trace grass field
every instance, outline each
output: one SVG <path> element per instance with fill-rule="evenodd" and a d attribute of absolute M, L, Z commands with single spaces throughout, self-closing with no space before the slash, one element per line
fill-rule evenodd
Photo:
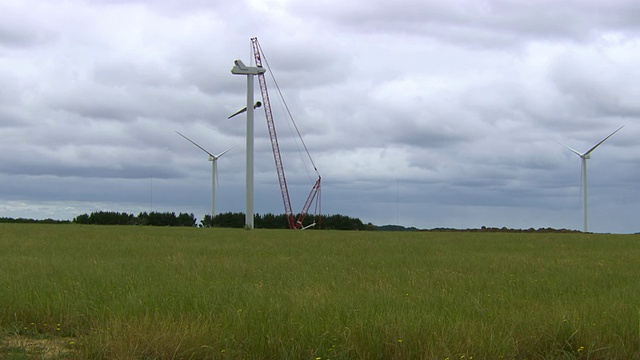
<path fill-rule="evenodd" d="M 9 359 L 466 359 L 640 359 L 640 235 L 559 234 L 296 231 L 58 225 L 0 224 L 0 358 Z"/>

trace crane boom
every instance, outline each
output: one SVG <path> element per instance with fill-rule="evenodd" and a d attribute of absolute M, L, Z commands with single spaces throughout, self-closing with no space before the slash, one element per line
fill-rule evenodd
<path fill-rule="evenodd" d="M 271 142 L 272 148 L 279 184 L 289 228 L 295 228 L 294 217 L 292 210 L 290 198 L 287 185 L 280 151 L 270 102 L 264 73 L 258 75 L 259 82 L 263 101 L 266 119 Z M 257 38 L 253 37 L 251 40 L 256 66 L 262 67 L 262 59 Z"/>
<path fill-rule="evenodd" d="M 320 192 L 321 180 L 320 176 L 315 183 L 301 211 L 298 215 L 298 218 L 295 225 L 299 228 L 302 228 L 303 222 L 314 199 Z"/>
<path fill-rule="evenodd" d="M 318 174 L 318 179 L 314 185 L 303 207 L 296 220 L 292 210 L 291 202 L 277 137 L 272 111 L 264 73 L 259 73 L 258 77 L 263 103 L 272 149 L 282 198 L 289 229 L 303 229 L 303 222 L 314 199 L 318 196 L 320 191 L 321 178 Z M 255 62 L 257 67 L 262 67 L 262 54 L 260 46 L 256 37 L 252 37 L 251 40 Z M 314 164 L 314 170 L 317 170 Z"/>

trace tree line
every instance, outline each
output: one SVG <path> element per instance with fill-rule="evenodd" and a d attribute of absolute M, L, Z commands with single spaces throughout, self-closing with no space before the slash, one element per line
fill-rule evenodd
<path fill-rule="evenodd" d="M 0 217 L 0 223 L 31 223 L 54 224 L 68 224 L 71 222 L 68 220 L 55 220 L 50 218 L 46 219 L 40 219 L 22 218 L 18 218 Z"/>
<path fill-rule="evenodd" d="M 493 227 L 481 226 L 481 228 L 472 229 L 438 228 L 419 230 L 421 231 L 444 232 L 493 232 L 516 233 L 580 233 L 583 232 L 579 230 L 567 229 L 563 228 L 559 229 L 551 228 L 552 227 L 534 229 L 536 228 L 521 229 L 517 229 L 504 227 L 499 228 L 497 227 Z"/>
<path fill-rule="evenodd" d="M 348 230 L 376 230 L 373 224 L 365 224 L 358 218 L 354 218 L 343 215 L 336 214 L 334 215 L 307 216 L 302 226 L 311 229 Z M 245 215 L 241 212 L 229 212 L 216 215 L 212 219 L 210 215 L 205 215 L 199 226 L 206 227 L 218 227 L 243 228 L 245 224 Z M 265 214 L 254 214 L 254 227 L 268 229 L 288 229 L 288 224 L 286 214 L 278 214 L 267 213 Z"/>
<path fill-rule="evenodd" d="M 125 225 L 171 226 L 202 227 L 216 227 L 243 228 L 245 223 L 244 213 L 235 213 L 229 212 L 216 215 L 212 219 L 210 215 L 205 215 L 199 224 L 193 213 L 157 212 L 142 212 L 137 215 L 121 212 L 99 211 L 86 214 L 79 215 L 71 221 L 67 220 L 18 218 L 0 217 L 0 223 L 31 223 L 54 224 L 68 224 Z M 406 227 L 398 225 L 389 225 L 377 226 L 370 223 L 364 224 L 360 219 L 342 215 L 323 215 L 315 217 L 307 217 L 303 225 L 311 229 L 350 230 L 408 231 L 453 232 L 490 232 L 543 233 L 578 233 L 582 231 L 569 229 L 540 228 L 516 229 L 504 227 L 500 228 L 483 226 L 475 229 L 469 228 L 465 229 L 447 228 L 441 227 L 429 229 L 418 229 L 414 227 Z M 276 215 L 268 213 L 266 214 L 255 214 L 254 223 L 255 228 L 274 229 L 287 229 L 288 223 L 285 214 Z"/>
<path fill-rule="evenodd" d="M 77 215 L 71 222 L 79 224 L 104 225 L 138 225 L 161 226 L 182 226 L 191 227 L 196 226 L 196 217 L 191 213 L 179 213 L 177 216 L 175 212 L 142 212 L 137 215 L 131 214 L 124 212 L 99 211 L 88 214 Z"/>
<path fill-rule="evenodd" d="M 99 211 L 88 214 L 82 214 L 73 219 L 72 223 L 81 224 L 104 225 L 133 225 L 207 227 L 241 228 L 245 227 L 245 214 L 240 212 L 230 212 L 218 214 L 212 218 L 211 215 L 206 215 L 199 223 L 193 214 L 169 212 L 153 212 L 149 213 L 143 212 L 137 215 L 124 212 Z M 364 224 L 360 219 L 342 215 L 322 215 L 317 217 L 307 217 L 302 225 L 311 229 L 362 230 L 375 230 L 375 226 L 371 224 Z M 276 215 L 271 213 L 254 215 L 254 227 L 266 229 L 288 229 L 288 222 L 285 214 Z"/>

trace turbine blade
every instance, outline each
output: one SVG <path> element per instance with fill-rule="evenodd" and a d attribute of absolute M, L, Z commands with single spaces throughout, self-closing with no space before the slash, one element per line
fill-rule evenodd
<path fill-rule="evenodd" d="M 600 145 L 613 135 L 624 127 L 624 125 L 623 125 L 605 138 L 595 145 L 584 154 L 585 156 L 588 155 Z"/>
<path fill-rule="evenodd" d="M 215 172 L 215 188 L 218 189 L 219 185 L 218 173 L 218 169 L 216 165 Z"/>
<path fill-rule="evenodd" d="M 174 131 L 178 134 L 193 144 L 212 157 L 216 158 L 215 157 L 215 156 L 199 145 L 184 135 L 177 131 Z"/>
<path fill-rule="evenodd" d="M 584 183 L 583 178 L 584 180 L 584 173 L 585 171 L 584 166 L 584 162 L 581 162 L 581 166 L 580 183 L 579 205 L 581 209 L 584 206 L 583 201 L 583 197 Z"/>
<path fill-rule="evenodd" d="M 237 146 L 237 144 L 231 147 L 219 154 L 215 156 L 213 156 L 215 159 L 216 160 Z"/>
<path fill-rule="evenodd" d="M 246 111 L 247 109 L 246 105 L 245 107 L 244 107 L 238 111 L 229 116 L 228 119 L 230 119 Z"/>
<path fill-rule="evenodd" d="M 556 141 L 557 143 L 581 157 L 584 155 L 578 151 L 568 146 Z"/>
<path fill-rule="evenodd" d="M 247 111 L 247 107 L 246 106 L 241 109 L 228 117 L 228 119 L 232 119 L 231 118 L 240 114 Z M 254 104 L 253 108 L 255 109 L 261 106 L 263 104 L 259 101 L 258 101 Z"/>

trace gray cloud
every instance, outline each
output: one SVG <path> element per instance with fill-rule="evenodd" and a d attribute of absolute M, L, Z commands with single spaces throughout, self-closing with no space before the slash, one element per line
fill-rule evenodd
<path fill-rule="evenodd" d="M 637 17 L 640 13 L 640 7 L 636 2 L 627 0 L 610 2 L 592 1 L 565 1 L 561 3 L 550 1 L 525 2 L 509 0 L 499 1 L 464 1 L 453 4 L 434 1 L 416 1 L 408 0 L 395 3 L 391 6 L 386 2 L 380 0 L 364 2 L 342 2 L 330 0 L 309 2 L 292 2 L 288 8 L 295 13 L 312 13 L 326 20 L 356 31 L 362 30 L 384 33 L 391 31 L 437 38 L 446 42 L 458 42 L 480 46 L 516 46 L 523 40 L 552 40 L 587 41 L 602 31 L 638 31 Z"/>

